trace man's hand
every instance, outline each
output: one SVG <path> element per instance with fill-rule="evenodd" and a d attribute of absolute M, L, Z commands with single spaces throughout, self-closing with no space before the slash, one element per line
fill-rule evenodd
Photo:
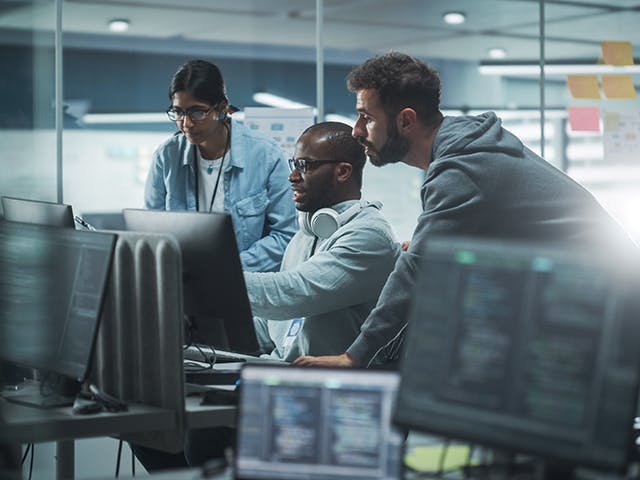
<path fill-rule="evenodd" d="M 293 365 L 308 367 L 316 366 L 329 367 L 351 367 L 355 366 L 355 362 L 345 353 L 344 354 L 333 356 L 301 356 L 294 360 Z"/>

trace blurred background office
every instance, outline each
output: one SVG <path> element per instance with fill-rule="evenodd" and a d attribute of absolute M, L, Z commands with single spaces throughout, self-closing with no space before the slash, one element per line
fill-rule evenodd
<path fill-rule="evenodd" d="M 505 125 L 553 164 L 563 169 L 590 189 L 636 239 L 640 234 L 640 192 L 638 188 L 640 137 L 636 98 L 572 98 L 566 82 L 568 73 L 598 74 L 602 61 L 601 41 L 629 41 L 636 52 L 640 47 L 640 34 L 636 28 L 640 3 L 632 0 L 567 2 L 548 0 L 406 0 L 391 3 L 380 0 L 134 0 L 7 0 L 0 3 L 0 75 L 4 94 L 0 114 L 0 148 L 2 161 L 1 194 L 70 203 L 77 213 L 110 212 L 142 205 L 143 184 L 153 149 L 176 128 L 166 117 L 168 79 L 186 59 L 203 58 L 218 63 L 226 77 L 230 102 L 240 108 L 262 106 L 287 106 L 292 102 L 316 108 L 318 119 L 353 119 L 355 99 L 344 86 L 346 72 L 373 54 L 395 49 L 423 58 L 440 71 L 443 85 L 442 108 L 449 114 L 495 110 L 504 119 Z M 410 236 L 419 207 L 418 192 L 422 174 L 400 165 L 380 170 L 369 166 L 365 173 L 365 194 L 381 200 L 402 239 Z M 599 131 L 572 131 L 568 121 L 568 107 L 598 106 L 601 116 L 622 112 L 622 146 L 613 146 L 602 122 Z M 614 74 L 631 74 L 634 81 L 638 79 L 635 67 L 614 68 Z M 510 68 L 488 69 L 489 64 L 505 65 Z M 538 64 L 545 63 L 544 82 Z"/>
<path fill-rule="evenodd" d="M 0 194 L 72 204 L 77 214 L 117 212 L 126 207 L 142 207 L 144 183 L 154 148 L 176 129 L 166 116 L 168 80 L 180 64 L 199 57 L 218 64 L 226 80 L 230 102 L 241 110 L 233 115 L 242 118 L 244 107 L 315 107 L 317 120 L 355 121 L 355 97 L 345 89 L 345 77 L 351 68 L 372 55 L 394 49 L 422 58 L 440 72 L 443 88 L 441 105 L 445 114 L 475 113 L 493 109 L 503 118 L 505 126 L 554 165 L 562 169 L 589 189 L 636 240 L 640 240 L 640 109 L 635 93 L 599 89 L 583 96 L 568 89 L 567 75 L 586 74 L 604 86 L 603 73 L 638 82 L 640 71 L 636 65 L 610 67 L 602 56 L 602 41 L 631 42 L 631 55 L 640 53 L 640 0 L 586 0 L 569 2 L 549 0 L 235 0 L 6 0 L 0 2 L 0 127 Z M 365 170 L 364 196 L 383 201 L 385 213 L 402 239 L 409 239 L 420 207 L 418 190 L 424 173 L 400 164 L 379 169 L 368 165 Z M 79 466 L 78 477 L 89 476 Z"/>

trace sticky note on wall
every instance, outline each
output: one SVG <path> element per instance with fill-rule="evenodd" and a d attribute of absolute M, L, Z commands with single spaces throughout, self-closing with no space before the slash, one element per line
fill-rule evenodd
<path fill-rule="evenodd" d="M 629 75 L 602 75 L 602 85 L 605 96 L 609 99 L 636 99 L 636 93 L 631 76 Z"/>
<path fill-rule="evenodd" d="M 602 53 L 605 64 L 610 65 L 622 66 L 625 65 L 634 65 L 631 42 L 625 41 L 603 41 L 601 44 Z"/>
<path fill-rule="evenodd" d="M 600 124 L 599 107 L 590 107 L 570 106 L 568 109 L 568 115 L 570 126 L 572 131 L 583 131 L 600 132 Z"/>
<path fill-rule="evenodd" d="M 603 128 L 604 132 L 614 132 L 619 130 L 620 120 L 620 113 L 615 111 L 606 111 L 603 116 Z"/>
<path fill-rule="evenodd" d="M 567 84 L 573 98 L 580 99 L 601 99 L 598 83 L 598 77 L 595 75 L 567 75 Z"/>

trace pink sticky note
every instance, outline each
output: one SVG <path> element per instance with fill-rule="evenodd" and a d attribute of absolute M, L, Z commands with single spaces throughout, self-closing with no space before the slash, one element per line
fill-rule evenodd
<path fill-rule="evenodd" d="M 587 107 L 569 106 L 568 111 L 569 121 L 572 131 L 585 131 L 600 132 L 600 126 L 599 107 Z"/>

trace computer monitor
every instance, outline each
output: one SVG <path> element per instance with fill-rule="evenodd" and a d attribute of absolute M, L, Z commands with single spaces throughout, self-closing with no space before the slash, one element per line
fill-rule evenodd
<path fill-rule="evenodd" d="M 405 355 L 401 363 L 402 380 L 394 419 L 402 426 L 539 457 L 551 465 L 623 469 L 628 457 L 632 425 L 637 406 L 640 369 L 640 317 L 637 261 L 631 256 L 619 261 L 611 260 L 623 252 L 581 251 L 576 246 L 554 247 L 489 240 L 433 237 L 427 240 L 408 324 Z"/>
<path fill-rule="evenodd" d="M 126 228 L 123 215 L 121 211 L 117 212 L 86 212 L 82 213 L 82 219 L 92 227 L 98 230 L 125 230 Z"/>
<path fill-rule="evenodd" d="M 19 222 L 70 228 L 75 228 L 74 216 L 71 205 L 42 201 L 33 200 L 3 196 L 1 200 L 5 220 Z"/>
<path fill-rule="evenodd" d="M 172 234 L 177 239 L 182 254 L 184 311 L 191 325 L 186 335 L 192 342 L 249 354 L 256 354 L 259 349 L 231 218 L 229 214 L 221 212 L 202 213 L 198 212 L 125 209 L 123 213 L 127 230 Z"/>
<path fill-rule="evenodd" d="M 402 479 L 403 434 L 392 425 L 391 420 L 399 379 L 396 371 L 316 368 L 303 368 L 284 365 L 244 364 L 241 377 L 235 457 L 235 478 L 242 480 L 248 479 L 317 480 L 327 479 L 342 480 L 364 479 L 397 480 Z"/>
<path fill-rule="evenodd" d="M 90 232 L 13 222 L 0 221 L 0 349 L 0 358 L 15 365 L 33 368 L 80 382 L 84 381 L 87 374 L 101 312 L 116 236 L 112 234 Z"/>

